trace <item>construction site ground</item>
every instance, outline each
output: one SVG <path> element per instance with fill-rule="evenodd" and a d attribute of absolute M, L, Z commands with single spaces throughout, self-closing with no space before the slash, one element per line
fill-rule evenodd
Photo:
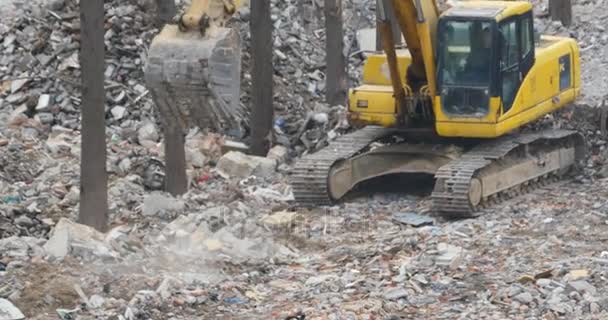
<path fill-rule="evenodd" d="M 182 197 L 173 197 L 158 191 L 154 173 L 162 161 L 162 135 L 154 108 L 143 81 L 142 69 L 149 41 L 157 32 L 148 0 L 106 1 L 106 72 L 110 231 L 103 234 L 77 223 L 79 194 L 80 120 L 77 5 L 71 0 L 47 0 L 41 2 L 0 1 L 5 18 L 0 23 L 0 319 L 50 319 L 549 319 L 608 319 L 608 163 L 607 138 L 601 131 L 601 110 L 608 86 L 605 0 L 573 1 L 573 25 L 565 28 L 547 18 L 547 1 L 534 2 L 538 31 L 576 37 L 581 47 L 583 94 L 578 103 L 543 119 L 536 126 L 576 129 L 587 138 L 588 156 L 580 172 L 489 209 L 476 219 L 446 220 L 431 210 L 432 177 L 410 180 L 394 177 L 367 183 L 335 206 L 310 209 L 295 208 L 287 174 L 301 153 L 311 152 L 344 131 L 344 107 L 324 105 L 322 1 L 272 1 L 275 36 L 276 145 L 266 159 L 220 152 L 224 138 L 192 129 L 186 140 L 190 192 Z M 352 46 L 349 62 L 351 85 L 355 85 L 362 62 L 355 39 L 355 31 L 373 26 L 375 0 L 344 0 L 347 44 Z M 244 55 L 243 103 L 249 103 L 249 57 Z M 248 47 L 247 12 L 239 15 L 245 51 Z"/>

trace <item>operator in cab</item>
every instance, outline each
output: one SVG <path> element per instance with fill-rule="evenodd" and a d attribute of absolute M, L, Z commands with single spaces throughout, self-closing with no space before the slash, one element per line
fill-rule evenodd
<path fill-rule="evenodd" d="M 471 32 L 471 50 L 467 60 L 464 72 L 468 82 L 475 83 L 481 83 L 485 84 L 489 82 L 492 48 L 492 35 L 490 27 L 487 23 L 482 28 L 482 23 L 477 22 L 472 25 Z"/>

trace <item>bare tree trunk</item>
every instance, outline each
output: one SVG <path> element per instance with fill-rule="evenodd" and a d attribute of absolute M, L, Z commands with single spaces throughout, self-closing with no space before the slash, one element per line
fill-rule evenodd
<path fill-rule="evenodd" d="M 551 19 L 555 21 L 561 21 L 562 25 L 566 26 L 570 26 L 572 22 L 572 7 L 571 0 L 549 0 L 549 8 Z"/>
<path fill-rule="evenodd" d="M 158 20 L 163 23 L 169 23 L 177 13 L 177 9 L 175 4 L 175 0 L 155 0 L 158 14 Z"/>
<path fill-rule="evenodd" d="M 384 1 L 384 6 L 387 10 L 389 14 L 388 13 L 388 18 L 390 22 L 392 30 L 394 44 L 399 46 L 402 42 L 402 36 L 400 27 L 395 15 L 393 8 L 392 2 L 385 0 L 376 0 L 376 4 L 380 1 Z M 383 50 L 382 37 L 380 34 L 378 27 L 376 30 L 376 50 L 379 51 Z M 376 15 L 378 15 L 378 9 L 376 9 Z M 378 4 L 375 8 L 379 8 Z"/>
<path fill-rule="evenodd" d="M 265 156 L 270 146 L 270 137 L 273 119 L 273 69 L 272 56 L 273 52 L 272 47 L 272 23 L 270 15 L 270 0 L 251 0 L 251 18 L 250 22 L 252 49 L 252 59 L 253 63 L 252 70 L 252 117 L 251 126 L 252 134 L 250 146 L 251 152 L 256 155 Z"/>
<path fill-rule="evenodd" d="M 343 35 L 343 25 L 341 0 L 325 0 L 325 9 L 326 43 L 326 100 L 331 105 L 344 105 L 346 101 L 346 89 L 347 85 L 346 72 L 346 66 L 344 54 Z"/>
<path fill-rule="evenodd" d="M 165 173 L 165 190 L 174 196 L 182 195 L 188 191 L 186 168 L 185 143 L 185 136 L 181 127 L 176 124 L 167 124 L 164 130 L 164 145 L 166 166 Z"/>
<path fill-rule="evenodd" d="M 108 219 L 106 157 L 105 122 L 104 63 L 105 50 L 104 45 L 104 9 L 103 0 L 87 0 L 80 2 L 81 36 L 81 48 L 80 59 L 82 74 L 82 103 L 81 107 L 82 119 L 81 175 L 80 180 L 80 203 L 79 222 L 104 232 L 107 227 Z"/>

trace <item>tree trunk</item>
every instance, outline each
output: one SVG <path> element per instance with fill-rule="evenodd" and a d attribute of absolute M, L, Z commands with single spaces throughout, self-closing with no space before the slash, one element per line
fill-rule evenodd
<path fill-rule="evenodd" d="M 80 203 L 79 222 L 95 228 L 101 231 L 106 231 L 108 220 L 106 156 L 104 73 L 104 57 L 105 53 L 104 40 L 104 9 L 103 0 L 87 0 L 80 2 L 81 36 L 81 45 L 80 60 L 82 75 L 82 102 L 81 106 L 82 120 L 81 166 L 80 187 Z"/>
<path fill-rule="evenodd" d="M 250 22 L 252 51 L 252 111 L 250 151 L 256 155 L 265 156 L 270 146 L 270 137 L 273 119 L 273 69 L 272 56 L 273 52 L 272 43 L 272 23 L 270 15 L 270 0 L 251 0 L 251 18 Z"/>
<path fill-rule="evenodd" d="M 181 127 L 176 124 L 167 124 L 164 130 L 164 140 L 165 159 L 166 163 L 165 168 L 165 190 L 174 196 L 184 195 L 188 191 L 188 187 L 186 169 L 185 142 L 185 136 Z"/>
<path fill-rule="evenodd" d="M 171 22 L 177 12 L 177 9 L 174 0 L 155 0 L 157 9 L 158 16 L 158 20 L 163 24 Z"/>
<path fill-rule="evenodd" d="M 572 7 L 571 0 L 549 0 L 549 8 L 551 19 L 554 21 L 561 21 L 562 25 L 566 26 L 570 26 L 572 22 Z"/>
<path fill-rule="evenodd" d="M 346 101 L 346 92 L 347 86 L 345 57 L 344 56 L 342 11 L 341 0 L 325 0 L 325 9 L 326 43 L 326 101 L 331 105 L 344 105 Z"/>

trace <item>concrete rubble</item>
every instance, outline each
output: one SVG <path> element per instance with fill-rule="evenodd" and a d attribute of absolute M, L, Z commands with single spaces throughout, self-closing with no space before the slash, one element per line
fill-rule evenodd
<path fill-rule="evenodd" d="M 227 177 L 234 177 L 243 179 L 252 176 L 263 178 L 271 177 L 277 169 L 277 162 L 275 159 L 246 155 L 240 152 L 230 151 L 221 157 L 217 165 L 217 169 L 219 173 Z"/>
<path fill-rule="evenodd" d="M 20 320 L 25 319 L 25 317 L 22 312 L 9 301 L 5 299 L 0 299 L 0 319 L 7 320 Z"/>
<path fill-rule="evenodd" d="M 188 131 L 185 140 L 190 192 L 177 198 L 164 193 L 163 132 L 142 78 L 148 44 L 159 28 L 155 25 L 153 0 L 106 1 L 106 123 L 109 182 L 109 229 L 105 234 L 78 223 L 80 192 L 79 168 L 80 152 L 79 29 L 77 0 L 47 0 L 1 5 L 0 42 L 0 319 L 400 319 L 608 319 L 608 250 L 604 249 L 608 209 L 608 140 L 599 123 L 601 102 L 608 91 L 604 54 L 608 47 L 602 1 L 574 2 L 574 25 L 568 29 L 546 19 L 547 1 L 536 2 L 536 27 L 545 33 L 574 35 L 582 45 L 583 96 L 579 104 L 541 120 L 530 128 L 551 127 L 574 129 L 586 135 L 590 154 L 581 173 L 484 211 L 479 219 L 445 220 L 431 211 L 428 197 L 393 189 L 382 191 L 363 186 L 365 193 L 334 206 L 308 210 L 296 208 L 286 172 L 300 154 L 313 152 L 350 129 L 346 122 L 346 107 L 324 105 L 323 1 L 271 1 L 274 35 L 275 93 L 274 146 L 265 158 L 242 154 L 242 144 L 196 128 Z M 345 43 L 349 56 L 349 86 L 357 85 L 365 50 L 372 47 L 375 0 L 344 1 Z M 245 52 L 250 48 L 249 13 L 245 9 L 230 23 L 239 27 Z M 244 54 L 242 103 L 249 106 L 251 89 L 248 54 Z"/>

